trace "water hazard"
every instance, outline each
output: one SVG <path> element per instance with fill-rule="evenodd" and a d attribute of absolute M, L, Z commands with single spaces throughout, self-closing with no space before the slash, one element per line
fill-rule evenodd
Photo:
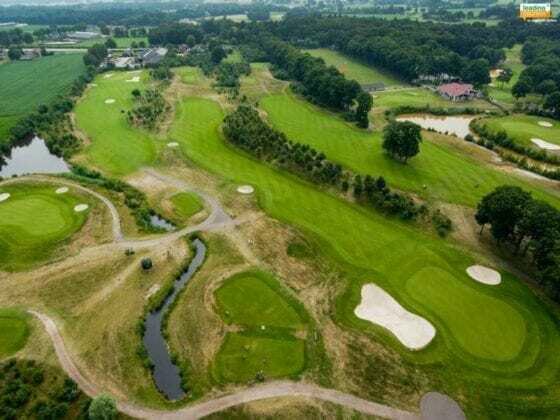
<path fill-rule="evenodd" d="M 454 134 L 459 137 L 464 139 L 470 132 L 469 124 L 475 118 L 470 116 L 436 116 L 423 114 L 421 115 L 414 115 L 402 116 L 397 118 L 398 121 L 409 121 L 419 125 L 425 129 L 432 129 L 440 133 L 445 133 Z"/>
<path fill-rule="evenodd" d="M 202 241 L 196 238 L 193 242 L 195 250 L 195 254 L 187 269 L 179 278 L 175 280 L 173 292 L 165 299 L 163 306 L 159 309 L 148 314 L 145 321 L 145 330 L 143 342 L 154 368 L 153 373 L 154 380 L 158 389 L 170 400 L 178 400 L 184 397 L 185 393 L 181 386 L 181 378 L 179 368 L 172 362 L 168 347 L 162 332 L 162 322 L 170 306 L 176 300 L 177 296 L 204 261 L 206 252 L 206 247 Z"/>
<path fill-rule="evenodd" d="M 69 167 L 63 159 L 51 153 L 48 149 L 44 140 L 38 137 L 34 137 L 27 142 L 21 145 L 12 148 L 9 156 L 5 157 L 4 161 L 0 160 L 0 177 L 7 178 L 15 175 L 19 176 L 27 174 L 43 174 L 64 173 L 70 171 Z"/>
<path fill-rule="evenodd" d="M 175 226 L 173 224 L 166 220 L 156 214 L 150 216 L 150 221 L 151 225 L 166 230 L 164 231 L 170 232 L 175 230 Z"/>

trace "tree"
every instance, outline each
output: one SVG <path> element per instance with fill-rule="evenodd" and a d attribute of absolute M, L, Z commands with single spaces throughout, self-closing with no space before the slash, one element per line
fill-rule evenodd
<path fill-rule="evenodd" d="M 93 399 L 89 407 L 88 411 L 88 415 L 90 420 L 114 420 L 117 416 L 117 411 L 116 404 L 114 400 L 111 396 L 105 394 L 101 394 Z"/>
<path fill-rule="evenodd" d="M 143 270 L 149 270 L 153 267 L 153 263 L 151 259 L 149 258 L 143 258 L 141 262 L 141 266 Z"/>
<path fill-rule="evenodd" d="M 546 95 L 543 107 L 548 110 L 551 111 L 556 118 L 560 118 L 560 91 L 555 91 L 548 95 Z"/>
<path fill-rule="evenodd" d="M 108 49 L 112 49 L 117 48 L 117 45 L 113 38 L 108 38 L 105 42 L 105 47 Z"/>
<path fill-rule="evenodd" d="M 520 78 L 517 83 L 513 86 L 512 90 L 512 94 L 517 100 L 521 97 L 525 97 L 527 94 L 531 92 L 531 85 L 529 81 L 524 78 Z"/>
<path fill-rule="evenodd" d="M 23 54 L 23 50 L 21 48 L 17 47 L 11 47 L 8 51 L 8 56 L 10 60 L 19 60 Z"/>
<path fill-rule="evenodd" d="M 211 49 L 211 59 L 214 64 L 219 64 L 223 58 L 225 58 L 227 54 L 226 53 L 222 46 L 218 45 Z"/>
<path fill-rule="evenodd" d="M 497 80 L 499 83 L 501 88 L 505 84 L 509 83 L 511 79 L 513 76 L 513 72 L 511 68 L 507 67 L 502 69 L 502 72 L 498 75 Z"/>
<path fill-rule="evenodd" d="M 188 47 L 191 48 L 196 45 L 196 37 L 195 39 L 194 35 L 191 34 L 189 35 L 188 35 L 185 42 Z"/>
<path fill-rule="evenodd" d="M 369 93 L 365 92 L 361 92 L 357 97 L 357 103 L 358 103 L 356 111 L 356 115 L 357 125 L 362 128 L 367 128 L 369 125 L 369 121 L 368 114 L 372 107 L 373 103 L 373 98 Z"/>
<path fill-rule="evenodd" d="M 408 159 L 418 154 L 419 152 L 419 145 L 422 140 L 420 126 L 411 122 L 404 122 L 392 121 L 385 127 L 383 137 L 383 148 L 392 156 L 406 163 Z"/>
<path fill-rule="evenodd" d="M 466 81 L 471 83 L 477 87 L 481 87 L 482 85 L 490 83 L 491 79 L 489 74 L 490 68 L 488 61 L 484 58 L 473 60 L 468 62 L 464 69 L 462 73 L 462 78 Z"/>

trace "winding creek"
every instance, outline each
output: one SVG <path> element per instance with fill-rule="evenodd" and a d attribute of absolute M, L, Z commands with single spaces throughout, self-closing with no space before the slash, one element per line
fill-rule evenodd
<path fill-rule="evenodd" d="M 161 308 L 148 314 L 145 320 L 145 330 L 143 338 L 143 343 L 147 351 L 149 357 L 154 367 L 153 372 L 154 380 L 158 389 L 162 393 L 170 400 L 178 400 L 184 397 L 185 393 L 181 386 L 181 378 L 179 368 L 173 363 L 162 329 L 164 319 L 170 307 L 176 299 L 181 291 L 203 263 L 206 255 L 206 247 L 201 240 L 195 239 L 193 243 L 195 254 L 188 267 L 174 283 L 174 289 L 165 300 Z"/>

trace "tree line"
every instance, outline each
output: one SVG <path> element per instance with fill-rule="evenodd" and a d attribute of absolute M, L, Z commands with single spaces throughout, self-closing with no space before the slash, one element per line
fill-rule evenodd
<path fill-rule="evenodd" d="M 378 208 L 390 214 L 397 215 L 404 219 L 413 219 L 423 210 L 408 197 L 400 193 L 391 191 L 383 177 L 375 178 L 369 175 L 363 176 L 342 168 L 342 166 L 331 161 L 322 153 L 308 145 L 288 140 L 285 134 L 274 129 L 264 122 L 255 109 L 247 105 L 240 105 L 237 110 L 225 117 L 223 129 L 225 136 L 229 141 L 257 158 L 301 176 L 315 183 L 333 187 L 344 193 L 352 191 L 354 197 L 360 203 Z"/>
<path fill-rule="evenodd" d="M 477 222 L 481 227 L 481 233 L 485 226 L 489 224 L 491 234 L 501 246 L 506 246 L 519 258 L 527 258 L 532 264 L 536 275 L 535 279 L 549 296 L 556 301 L 560 303 L 560 212 L 548 203 L 532 198 L 530 194 L 518 187 L 510 186 L 501 186 L 483 198 L 478 205 L 475 217 Z"/>
<path fill-rule="evenodd" d="M 133 89 L 132 94 L 134 101 L 132 109 L 127 112 L 127 120 L 132 125 L 152 130 L 156 128 L 158 123 L 162 120 L 166 112 L 170 111 L 170 106 L 157 88 L 146 89 L 143 93 L 138 89 Z"/>

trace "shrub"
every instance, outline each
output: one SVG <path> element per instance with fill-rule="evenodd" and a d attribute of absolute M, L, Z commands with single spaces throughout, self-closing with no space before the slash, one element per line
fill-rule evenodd
<path fill-rule="evenodd" d="M 153 263 L 151 259 L 149 258 L 143 258 L 141 262 L 141 266 L 143 270 L 149 270 L 153 267 Z"/>
<path fill-rule="evenodd" d="M 88 411 L 88 415 L 90 420 L 112 420 L 117 417 L 117 413 L 116 404 L 114 400 L 110 395 L 102 394 L 93 399 L 91 403 Z"/>

